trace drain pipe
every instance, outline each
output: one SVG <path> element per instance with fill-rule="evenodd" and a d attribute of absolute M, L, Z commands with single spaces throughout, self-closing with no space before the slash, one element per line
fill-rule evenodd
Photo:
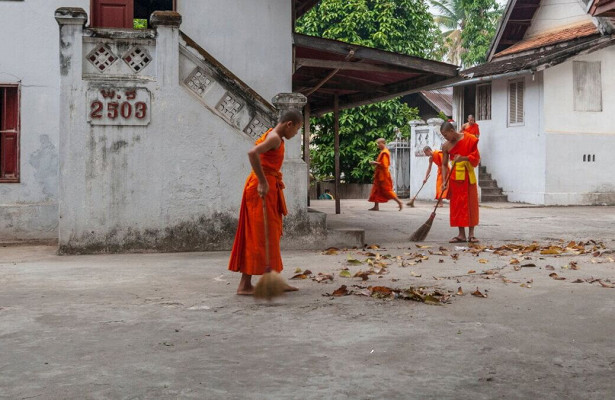
<path fill-rule="evenodd" d="M 505 73 L 493 75 L 484 76 L 475 78 L 469 77 L 471 78 L 449 84 L 447 87 L 461 86 L 481 82 L 486 81 L 490 81 L 502 78 L 507 78 L 531 74 L 534 75 L 535 71 L 530 69 L 528 70 L 524 70 Z"/>

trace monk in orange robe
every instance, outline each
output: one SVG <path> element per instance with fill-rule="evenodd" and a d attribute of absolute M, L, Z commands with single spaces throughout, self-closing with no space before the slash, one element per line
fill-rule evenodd
<path fill-rule="evenodd" d="M 260 137 L 248 154 L 252 170 L 245 184 L 241 203 L 238 227 L 230 258 L 228 269 L 243 273 L 236 293 L 242 295 L 252 295 L 254 290 L 251 280 L 253 275 L 262 275 L 266 269 L 265 239 L 264 235 L 268 235 L 269 241 L 270 267 L 275 271 L 280 272 L 283 268 L 280 249 L 280 239 L 282 235 L 282 217 L 287 214 L 284 195 L 281 169 L 284 158 L 284 139 L 290 139 L 296 135 L 303 121 L 301 113 L 294 111 L 287 111 L 281 118 L 279 123 Z M 263 200 L 267 203 L 268 232 L 264 231 Z M 289 285 L 286 290 L 298 290 Z"/>
<path fill-rule="evenodd" d="M 374 202 L 374 206 L 369 211 L 379 211 L 379 203 L 385 203 L 392 199 L 397 202 L 400 211 L 402 210 L 403 206 L 393 190 L 393 185 L 391 175 L 389 170 L 390 162 L 390 152 L 386 147 L 386 142 L 384 138 L 380 138 L 376 141 L 380 152 L 376 161 L 370 161 L 370 164 L 375 165 L 374 180 L 370 196 L 368 201 Z"/>
<path fill-rule="evenodd" d="M 448 193 L 448 189 L 442 194 L 442 186 L 443 182 L 442 173 L 442 159 L 443 153 L 439 150 L 432 150 L 429 146 L 425 146 L 423 150 L 425 155 L 429 156 L 429 166 L 422 184 L 426 183 L 431 172 L 432 166 L 434 163 L 438 169 L 437 173 L 436 188 L 436 192 L 435 199 L 438 200 L 441 194 L 443 199 L 447 197 Z M 439 205 L 442 206 L 442 203 Z"/>
<path fill-rule="evenodd" d="M 479 224 L 479 213 L 477 183 L 477 178 L 474 169 L 478 166 L 480 159 L 478 148 L 478 139 L 473 135 L 467 132 L 457 133 L 451 123 L 446 122 L 441 125 L 441 133 L 447 140 L 442 147 L 443 156 L 442 165 L 442 176 L 447 176 L 449 170 L 448 166 L 449 158 L 453 161 L 452 170 L 448 185 L 450 204 L 450 226 L 459 228 L 459 234 L 449 241 L 453 243 L 467 241 L 471 243 L 479 242 L 474 233 L 475 226 Z M 446 181 L 442 186 L 442 191 L 447 189 Z M 468 227 L 468 235 L 466 240 L 465 227 Z"/>
<path fill-rule="evenodd" d="M 468 122 L 463 125 L 461 131 L 469 133 L 473 135 L 477 138 L 479 138 L 480 134 L 479 125 L 477 124 L 473 115 L 468 115 Z"/>

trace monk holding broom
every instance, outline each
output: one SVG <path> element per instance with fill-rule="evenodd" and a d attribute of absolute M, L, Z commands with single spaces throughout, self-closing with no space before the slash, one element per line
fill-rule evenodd
<path fill-rule="evenodd" d="M 450 122 L 444 122 L 441 127 L 441 133 L 447 140 L 442 147 L 443 156 L 442 165 L 442 175 L 447 177 L 449 157 L 454 163 L 448 185 L 450 204 L 450 225 L 459 229 L 459 234 L 448 242 L 452 243 L 465 242 L 475 243 L 479 241 L 475 236 L 474 231 L 475 227 L 479 222 L 479 211 L 478 202 L 477 179 L 474 170 L 479 164 L 480 156 L 478 149 L 478 139 L 472 134 L 467 132 L 457 133 Z M 441 191 L 447 190 L 446 181 L 442 186 Z M 465 227 L 470 228 L 466 240 Z"/>
<path fill-rule="evenodd" d="M 429 157 L 429 166 L 426 173 L 423 183 L 427 183 L 426 182 L 431 172 L 432 166 L 434 163 L 438 169 L 437 175 L 436 186 L 436 192 L 435 199 L 438 200 L 442 192 L 443 183 L 442 166 L 443 153 L 439 150 L 433 150 L 428 146 L 424 146 L 424 154 Z M 447 198 L 448 190 L 445 190 L 441 198 Z M 440 204 L 440 208 L 444 205 Z"/>
<path fill-rule="evenodd" d="M 371 193 L 368 201 L 374 202 L 374 206 L 369 211 L 379 211 L 379 203 L 385 203 L 392 199 L 397 203 L 400 211 L 404 207 L 393 190 L 393 185 L 391 175 L 389 170 L 390 162 L 390 152 L 386 147 L 386 142 L 384 138 L 379 138 L 376 142 L 380 152 L 376 161 L 370 161 L 370 164 L 375 165 L 374 179 Z"/>
<path fill-rule="evenodd" d="M 290 139 L 296 135 L 302 125 L 303 119 L 300 112 L 291 110 L 284 113 L 275 128 L 271 129 L 261 136 L 248 154 L 252 170 L 245 184 L 241 203 L 238 227 L 230 258 L 228 269 L 243 273 L 237 290 L 238 295 L 254 295 L 254 287 L 251 281 L 253 275 L 264 275 L 267 267 L 278 273 L 283 269 L 280 248 L 280 240 L 282 233 L 282 217 L 287 214 L 283 188 L 281 169 L 284 158 L 284 139 Z M 298 290 L 284 283 L 284 291 Z"/>

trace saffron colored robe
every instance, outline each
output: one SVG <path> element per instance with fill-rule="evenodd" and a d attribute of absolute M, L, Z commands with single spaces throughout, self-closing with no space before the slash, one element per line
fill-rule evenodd
<path fill-rule="evenodd" d="M 453 148 L 449 150 L 449 156 L 451 160 L 457 155 L 468 157 L 470 161 L 459 162 L 455 164 L 454 168 L 451 175 L 448 187 L 448 197 L 450 200 L 450 225 L 453 227 L 471 227 L 479 224 L 479 208 L 478 203 L 477 180 L 476 174 L 474 170 L 478 165 L 480 160 L 480 155 L 478 149 L 478 139 L 472 134 L 465 132 L 463 138 L 457 142 Z"/>
<path fill-rule="evenodd" d="M 464 130 L 464 131 L 473 135 L 477 138 L 479 138 L 480 135 L 479 126 L 477 123 L 472 124 L 474 125 L 467 124 L 465 129 Z"/>
<path fill-rule="evenodd" d="M 240 209 L 239 222 L 229 262 L 228 270 L 240 272 L 250 275 L 262 275 L 266 269 L 265 236 L 262 200 L 257 190 L 259 180 L 253 170 L 248 177 L 245 184 Z M 282 218 L 287 212 L 283 191 L 284 187 L 280 170 L 284 159 L 284 139 L 279 147 L 259 155 L 260 159 L 269 187 L 266 199 L 269 245 L 270 267 L 279 273 L 283 268 L 280 247 L 280 239 L 282 235 Z M 256 144 L 262 143 L 271 131 L 271 128 L 257 140 Z"/>
<path fill-rule="evenodd" d="M 376 165 L 373 184 L 369 199 L 368 201 L 378 203 L 385 203 L 392 199 L 397 197 L 393 189 L 393 185 L 391 175 L 389 170 L 390 162 L 390 151 L 385 147 L 380 153 L 376 161 L 381 164 Z"/>
<path fill-rule="evenodd" d="M 435 200 L 439 199 L 441 194 L 441 189 L 443 181 L 442 174 L 442 166 L 443 156 L 442 151 L 438 150 L 432 150 L 432 161 L 438 168 L 437 172 L 436 191 Z M 442 196 L 443 200 L 448 197 L 448 190 L 447 188 Z"/>

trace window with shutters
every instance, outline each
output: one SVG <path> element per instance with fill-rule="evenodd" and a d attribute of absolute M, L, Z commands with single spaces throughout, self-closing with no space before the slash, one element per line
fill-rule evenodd
<path fill-rule="evenodd" d="M 514 81 L 509 81 L 508 86 L 509 99 L 508 102 L 508 126 L 519 126 L 524 124 L 524 80 L 516 80 Z"/>
<path fill-rule="evenodd" d="M 573 61 L 573 89 L 574 111 L 589 112 L 598 112 L 602 111 L 602 96 L 601 73 L 601 62 L 596 62 Z"/>
<path fill-rule="evenodd" d="M 19 128 L 20 124 L 19 117 L 19 87 L 16 85 L 4 85 L 0 84 L 0 182 L 19 182 Z"/>
<path fill-rule="evenodd" d="M 486 84 L 477 85 L 476 94 L 476 120 L 491 120 L 491 83 Z"/>

